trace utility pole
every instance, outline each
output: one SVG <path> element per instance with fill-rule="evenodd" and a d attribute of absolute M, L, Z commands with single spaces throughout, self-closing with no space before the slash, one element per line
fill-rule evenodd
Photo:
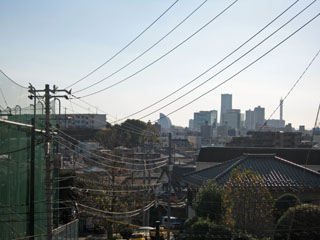
<path fill-rule="evenodd" d="M 51 131 L 50 116 L 50 98 L 59 98 L 63 97 L 67 99 L 69 97 L 65 95 L 61 96 L 54 95 L 57 92 L 66 92 L 67 94 L 71 94 L 71 91 L 63 90 L 58 90 L 56 86 L 53 86 L 53 88 L 51 91 L 49 84 L 46 84 L 44 90 L 37 90 L 32 87 L 32 93 L 35 95 L 32 97 L 36 98 L 36 92 L 44 92 L 45 104 L 45 142 L 44 146 L 45 156 L 45 179 L 46 201 L 46 213 L 47 235 L 47 239 L 52 240 L 52 206 L 51 197 L 52 193 L 51 180 L 51 159 L 50 148 L 51 136 L 50 129 Z M 34 207 L 33 209 L 33 215 L 34 213 Z M 54 94 L 52 95 L 50 93 Z M 33 194 L 34 197 L 34 191 Z M 36 109 L 36 104 L 35 107 Z"/>
<path fill-rule="evenodd" d="M 168 166 L 168 200 L 167 217 L 168 222 L 167 231 L 167 240 L 170 240 L 170 236 L 171 222 L 171 173 L 172 169 L 171 156 L 171 134 L 170 132 L 168 138 L 169 142 L 169 146 L 168 153 L 169 157 Z"/>
<path fill-rule="evenodd" d="M 30 172 L 29 201 L 29 216 L 28 231 L 28 235 L 33 236 L 34 234 L 34 203 L 35 183 L 35 145 L 36 137 L 35 139 L 36 119 L 36 95 L 35 88 L 30 84 L 28 92 L 29 91 L 32 95 L 29 96 L 30 99 L 34 98 L 34 115 L 32 119 L 31 120 L 32 127 L 31 132 L 31 146 L 30 167 Z M 35 239 L 32 236 L 31 240 Z"/>
<path fill-rule="evenodd" d="M 51 138 L 50 131 L 50 89 L 48 83 L 45 86 L 45 164 L 46 168 L 45 173 L 46 171 L 45 177 L 46 199 L 46 207 L 47 213 L 46 217 L 47 227 L 47 239 L 50 240 L 52 239 L 52 222 L 51 195 L 52 191 L 51 186 L 51 177 L 50 146 L 50 140 Z"/>

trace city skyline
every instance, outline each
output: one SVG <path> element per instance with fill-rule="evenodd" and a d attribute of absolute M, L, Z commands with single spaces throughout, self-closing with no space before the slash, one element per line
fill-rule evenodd
<path fill-rule="evenodd" d="M 98 2 L 94 5 L 83 1 L 61 1 L 49 2 L 31 1 L 27 4 L 16 1 L 2 1 L 1 6 L 0 26 L 4 35 L 0 40 L 0 69 L 18 83 L 26 87 L 31 83 L 37 88 L 44 88 L 45 83 L 55 84 L 61 89 L 84 76 L 101 64 L 128 43 L 175 1 L 147 2 L 129 2 L 125 4 Z M 71 102 L 63 101 L 63 106 L 67 108 L 67 112 L 90 112 L 107 113 L 108 121 L 113 122 L 129 115 L 164 97 L 188 82 L 222 59 L 292 4 L 293 1 L 239 1 L 194 37 L 160 61 L 131 79 L 99 94 L 83 99 L 93 106 L 87 105 L 75 99 Z M 174 125 L 187 126 L 194 112 L 217 110 L 220 117 L 220 94 L 225 93 L 233 94 L 233 109 L 241 109 L 242 113 L 259 105 L 265 108 L 266 120 L 279 104 L 279 99 L 284 97 L 305 69 L 319 49 L 318 40 L 320 35 L 319 18 L 314 21 L 268 55 L 233 79 L 190 105 L 168 116 Z M 198 84 L 211 77 L 265 38 L 309 4 L 310 1 L 298 3 L 238 52 L 179 93 L 159 104 L 130 118 L 157 121 L 160 112 L 169 114 L 224 81 L 263 54 L 304 24 L 316 14 L 319 3 L 314 4 L 280 31 L 238 63 L 175 103 L 156 112 L 157 109 L 189 91 Z M 200 2 L 179 2 L 136 42 L 116 58 L 87 79 L 72 87 L 73 92 L 80 90 L 103 78 L 133 59 L 163 36 L 198 6 Z M 75 95 L 87 94 L 106 87 L 126 77 L 145 66 L 180 43 L 233 2 L 227 2 L 208 2 L 166 39 L 137 62 L 113 77 L 89 90 L 84 90 Z M 304 124 L 308 130 L 313 127 L 319 103 L 318 95 L 320 70 L 318 58 L 284 102 L 283 116 L 287 123 L 291 123 L 296 128 Z M 29 92 L 17 87 L 2 76 L 0 80 L 0 87 L 6 99 L 0 96 L 0 106 L 5 108 L 7 104 L 12 107 L 18 104 L 24 107 L 33 102 L 24 101 Z M 279 111 L 271 119 L 279 119 Z M 142 118 L 153 111 L 149 116 Z M 92 106 L 98 107 L 101 111 Z"/>

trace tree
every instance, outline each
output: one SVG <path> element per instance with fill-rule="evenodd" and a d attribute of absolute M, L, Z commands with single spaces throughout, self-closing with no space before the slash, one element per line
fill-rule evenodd
<path fill-rule="evenodd" d="M 289 209 L 279 220 L 276 229 L 275 233 L 274 240 L 280 240 L 284 239 L 289 240 L 297 240 L 304 239 L 313 240 L 320 239 L 320 207 L 315 205 L 309 204 L 303 204 L 298 206 L 289 208 Z"/>
<path fill-rule="evenodd" d="M 224 193 L 223 188 L 218 186 L 214 181 L 210 180 L 204 183 L 204 184 L 199 190 L 197 194 L 194 202 L 194 206 L 196 213 L 196 215 L 200 217 L 207 218 L 207 217 L 216 223 L 221 223 L 223 215 L 224 215 L 223 198 Z"/>
<path fill-rule="evenodd" d="M 272 228 L 272 203 L 273 205 L 272 197 L 262 178 L 256 173 L 250 170 L 242 171 L 242 172 L 238 169 L 234 169 L 231 174 L 229 179 L 225 187 L 224 203 L 226 210 L 225 218 L 224 220 L 227 225 L 259 236 L 263 235 L 263 230 Z"/>
<path fill-rule="evenodd" d="M 282 215 L 291 207 L 294 207 L 300 204 L 300 200 L 299 199 L 296 195 L 292 194 L 284 194 L 277 199 L 274 204 L 274 212 L 273 212 L 275 224 L 276 223 Z"/>

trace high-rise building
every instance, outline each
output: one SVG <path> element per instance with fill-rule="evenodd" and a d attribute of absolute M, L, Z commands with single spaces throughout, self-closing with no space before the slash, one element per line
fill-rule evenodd
<path fill-rule="evenodd" d="M 189 129 L 194 129 L 194 121 L 195 120 L 191 119 L 189 121 Z"/>
<path fill-rule="evenodd" d="M 197 130 L 200 130 L 202 125 L 203 126 L 207 124 L 205 123 L 208 122 L 208 125 L 211 126 L 216 127 L 217 117 L 217 111 L 215 110 L 211 110 L 213 111 L 205 111 L 195 112 L 194 115 L 193 128 Z"/>
<path fill-rule="evenodd" d="M 245 114 L 246 114 L 245 121 L 245 126 L 247 130 L 251 130 L 255 129 L 254 115 L 254 111 L 253 111 L 250 109 L 246 111 Z"/>
<path fill-rule="evenodd" d="M 164 114 L 160 113 L 160 117 L 158 121 L 158 123 L 161 127 L 161 129 L 170 129 L 172 126 L 171 120 L 166 116 Z"/>
<path fill-rule="evenodd" d="M 255 128 L 258 128 L 263 126 L 265 121 L 265 109 L 259 106 L 254 108 L 254 118 Z"/>
<path fill-rule="evenodd" d="M 240 129 L 240 122 L 241 116 L 240 109 L 228 109 L 224 114 L 223 116 L 225 124 L 229 126 L 234 129 Z"/>
<path fill-rule="evenodd" d="M 283 120 L 283 100 L 281 97 L 280 102 L 280 120 Z"/>
<path fill-rule="evenodd" d="M 224 113 L 226 113 L 226 111 L 232 109 L 232 94 L 221 94 L 221 105 L 220 120 L 220 124 L 223 125 L 225 121 L 224 118 Z"/>

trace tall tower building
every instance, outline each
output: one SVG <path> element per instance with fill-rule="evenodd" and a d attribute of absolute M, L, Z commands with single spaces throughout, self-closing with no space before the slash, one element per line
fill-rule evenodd
<path fill-rule="evenodd" d="M 259 106 L 254 108 L 254 118 L 255 128 L 260 127 L 264 125 L 265 117 L 265 109 Z"/>
<path fill-rule="evenodd" d="M 232 108 L 232 94 L 221 94 L 221 104 L 220 121 L 220 125 L 223 125 L 225 121 L 224 120 L 224 114 L 228 111 L 226 110 L 231 110 Z"/>
<path fill-rule="evenodd" d="M 248 110 L 244 113 L 246 114 L 245 121 L 245 126 L 247 130 L 251 130 L 255 129 L 254 115 L 254 111 L 253 111 L 249 109 L 250 110 Z"/>
<path fill-rule="evenodd" d="M 280 102 L 280 120 L 283 120 L 283 100 L 281 97 Z"/>

